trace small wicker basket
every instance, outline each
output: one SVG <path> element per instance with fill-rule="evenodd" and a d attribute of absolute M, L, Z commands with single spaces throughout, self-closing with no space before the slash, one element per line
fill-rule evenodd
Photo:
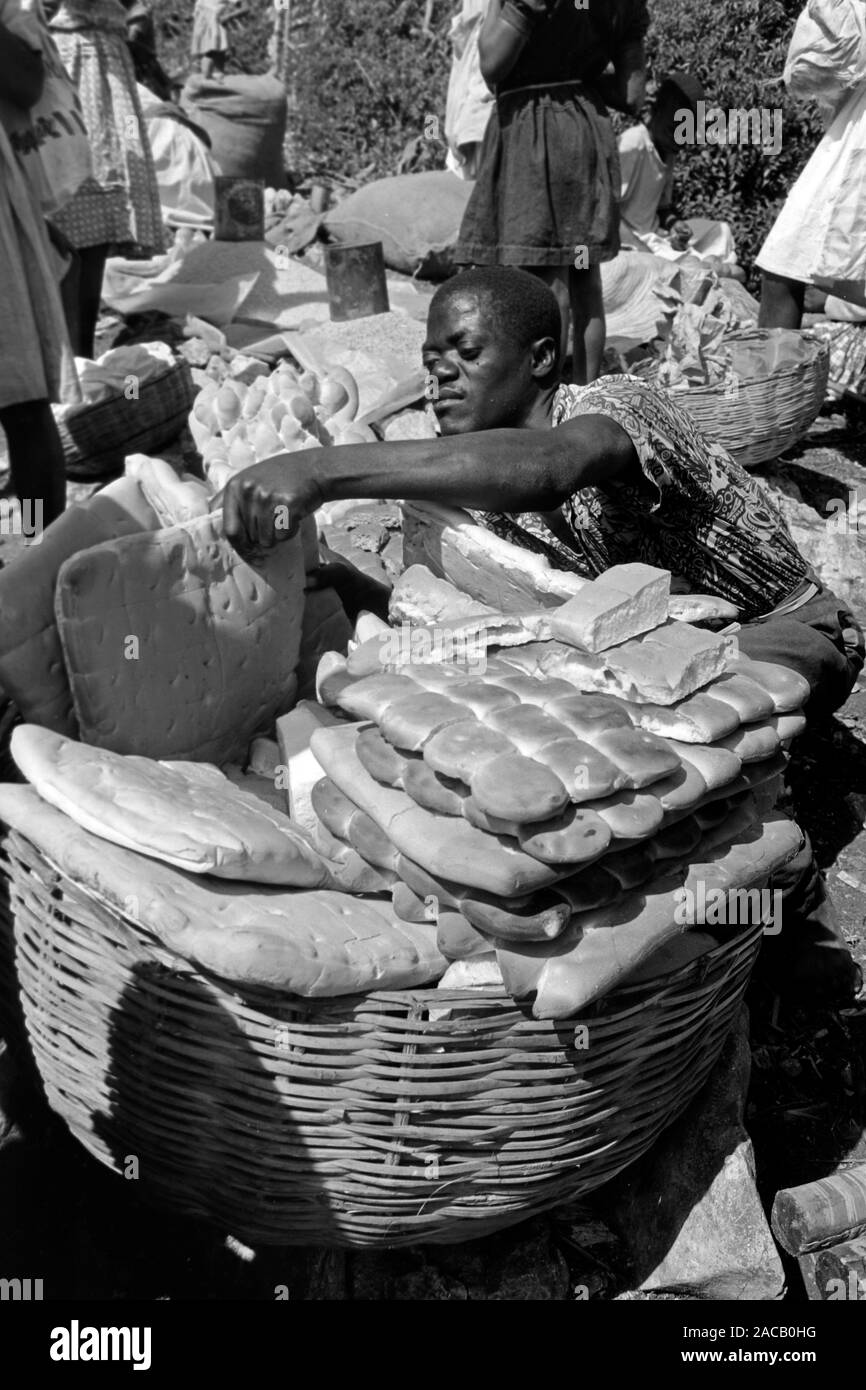
<path fill-rule="evenodd" d="M 161 1205 L 202 1217 L 252 1245 L 398 1246 L 416 1242 L 455 1243 L 484 1235 L 602 1185 L 643 1154 L 695 1096 L 716 1061 L 741 1002 L 761 941 L 760 924 L 732 937 L 689 966 L 662 978 L 620 990 L 576 1020 L 538 1023 L 498 988 L 453 993 L 429 988 L 311 1002 L 267 990 L 237 990 L 191 966 L 50 865 L 38 848 L 11 831 L 2 843 L 10 898 L 0 912 L 2 994 L 22 1015 L 6 1024 L 12 1039 L 26 1037 L 50 1103 L 92 1155 L 118 1172 L 137 1157 L 140 1190 Z"/>
<path fill-rule="evenodd" d="M 828 345 L 812 335 L 778 330 L 745 330 L 724 340 L 732 348 L 733 368 L 739 377 L 734 386 L 691 387 L 688 391 L 670 391 L 671 397 L 708 437 L 722 444 L 741 465 L 749 469 L 783 454 L 801 439 L 821 410 L 826 396 L 830 362 Z M 738 367 L 738 349 L 744 358 L 775 343 L 780 345 L 776 365 L 769 365 L 757 375 L 748 375 L 748 366 Z"/>
<path fill-rule="evenodd" d="M 142 384 L 137 397 L 132 400 L 121 394 L 108 400 L 76 407 L 57 422 L 63 448 L 67 476 L 80 481 L 99 480 L 122 472 L 126 456 L 133 453 L 154 453 L 172 443 L 183 429 L 197 392 L 188 363 L 180 359 Z"/>

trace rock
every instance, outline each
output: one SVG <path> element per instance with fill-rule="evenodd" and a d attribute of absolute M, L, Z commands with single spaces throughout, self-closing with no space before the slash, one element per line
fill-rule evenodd
<path fill-rule="evenodd" d="M 453 1246 L 416 1247 L 390 1252 L 357 1252 L 347 1257 L 353 1300 L 367 1299 L 409 1301 L 451 1300 L 472 1301 L 560 1301 L 569 1298 L 569 1275 L 565 1260 L 552 1241 L 550 1225 L 540 1218 L 484 1239 Z"/>
<path fill-rule="evenodd" d="M 784 1294 L 785 1276 L 756 1187 L 753 1147 L 742 1123 L 751 1063 L 748 1035 L 748 1016 L 744 1008 L 707 1083 L 681 1119 L 668 1129 L 650 1152 L 609 1188 L 604 1200 L 611 1220 L 626 1244 L 636 1274 L 637 1292 L 659 1295 L 684 1295 L 703 1300 L 777 1300 Z"/>
<path fill-rule="evenodd" d="M 769 495 L 781 508 L 794 540 L 803 557 L 814 570 L 822 582 L 857 613 L 866 607 L 866 506 L 851 498 L 849 490 L 840 490 L 839 499 L 830 499 L 824 515 L 802 501 L 802 496 L 796 485 L 776 474 L 759 480 Z"/>

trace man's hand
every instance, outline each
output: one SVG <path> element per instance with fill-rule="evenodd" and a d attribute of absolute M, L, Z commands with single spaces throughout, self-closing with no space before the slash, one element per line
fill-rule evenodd
<path fill-rule="evenodd" d="M 259 558 L 279 543 L 295 535 L 302 520 L 314 511 L 326 500 L 316 476 L 318 463 L 321 468 L 321 449 L 310 449 L 276 456 L 246 469 L 230 479 L 223 493 L 223 516 L 225 536 L 243 559 L 251 560 Z"/>

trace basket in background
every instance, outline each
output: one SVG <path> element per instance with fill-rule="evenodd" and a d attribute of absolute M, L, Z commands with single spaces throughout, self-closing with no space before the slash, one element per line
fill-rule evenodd
<path fill-rule="evenodd" d="M 197 392 L 188 363 L 179 360 L 141 384 L 136 398 L 130 400 L 121 394 L 104 401 L 77 406 L 56 421 L 63 448 L 67 477 L 83 481 L 103 479 L 123 472 L 125 456 L 135 453 L 155 454 L 174 442 L 185 426 Z"/>
<path fill-rule="evenodd" d="M 690 387 L 687 391 L 671 390 L 670 396 L 708 437 L 722 444 L 741 465 L 749 469 L 775 458 L 790 449 L 804 436 L 822 408 L 826 396 L 829 373 L 829 350 L 826 344 L 812 335 L 784 330 L 748 329 L 724 339 L 732 351 L 732 366 L 738 377 L 734 388 L 724 385 Z M 778 345 L 781 351 L 768 356 L 766 365 L 750 376 L 749 360 L 759 359 L 762 351 Z"/>

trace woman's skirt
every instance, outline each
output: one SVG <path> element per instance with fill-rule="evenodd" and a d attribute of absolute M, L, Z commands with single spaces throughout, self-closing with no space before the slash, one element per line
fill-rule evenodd
<path fill-rule="evenodd" d="M 480 158 L 478 177 L 463 220 L 455 260 L 462 264 L 498 264 L 525 267 L 573 266 L 581 270 L 615 258 L 620 248 L 619 221 L 620 168 L 616 140 L 609 114 L 601 100 L 582 83 L 563 83 L 517 90 L 499 95 L 487 128 Z"/>
<path fill-rule="evenodd" d="M 83 184 L 71 201 L 51 218 L 76 249 L 108 244 L 135 247 L 148 254 L 164 250 L 164 237 L 158 185 L 151 150 L 136 88 L 134 69 L 124 35 L 94 28 L 73 32 L 52 31 L 64 63 L 78 90 L 92 145 L 94 177 Z"/>

